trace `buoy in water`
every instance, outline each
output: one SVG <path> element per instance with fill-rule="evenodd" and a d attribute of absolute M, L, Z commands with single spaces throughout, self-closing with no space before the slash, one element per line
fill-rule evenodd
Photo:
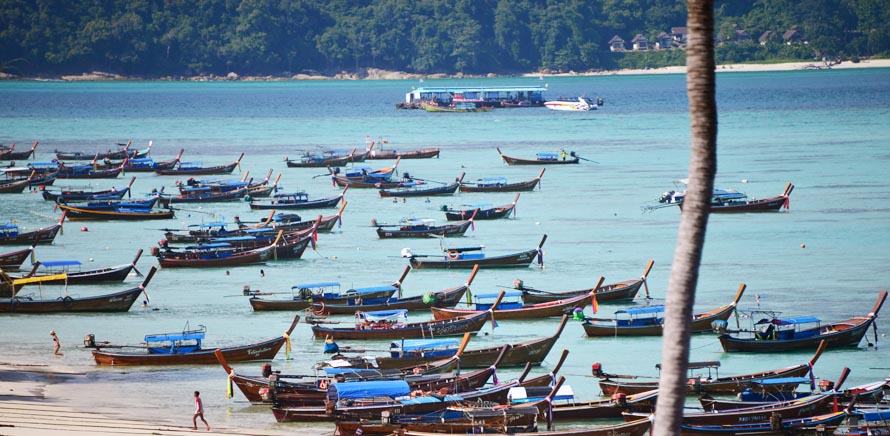
<path fill-rule="evenodd" d="M 95 260 L 93 258 L 89 258 L 89 261 L 92 262 Z"/>
<path fill-rule="evenodd" d="M 81 229 L 82 232 L 88 232 L 88 228 L 85 226 L 84 225 Z"/>
<path fill-rule="evenodd" d="M 800 248 L 804 249 L 805 247 L 806 249 L 806 245 L 804 244 L 800 244 Z"/>

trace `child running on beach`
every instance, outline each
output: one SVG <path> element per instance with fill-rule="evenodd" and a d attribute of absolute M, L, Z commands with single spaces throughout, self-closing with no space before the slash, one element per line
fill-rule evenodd
<path fill-rule="evenodd" d="M 193 416 L 193 430 L 197 430 L 197 419 L 199 416 L 201 420 L 205 425 L 208 432 L 211 428 L 205 419 L 203 415 L 203 404 L 200 395 L 199 391 L 194 391 L 195 405 L 195 412 Z"/>

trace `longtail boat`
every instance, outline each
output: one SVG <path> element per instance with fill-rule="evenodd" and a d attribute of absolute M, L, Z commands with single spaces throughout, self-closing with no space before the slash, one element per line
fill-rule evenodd
<path fill-rule="evenodd" d="M 18 270 L 20 267 L 28 257 L 33 255 L 34 249 L 33 245 L 28 248 L 0 254 L 0 269 L 5 270 Z"/>
<path fill-rule="evenodd" d="M 174 168 L 180 160 L 185 150 L 181 148 L 178 155 L 171 159 L 163 161 L 156 161 L 153 159 L 148 157 L 130 158 L 124 168 L 124 172 L 155 172 L 158 170 L 168 170 Z M 151 145 L 151 140 L 149 144 Z"/>
<path fill-rule="evenodd" d="M 456 179 L 454 183 L 449 183 L 438 186 L 430 187 L 425 181 L 414 179 L 405 183 L 400 187 L 393 189 L 382 189 L 378 191 L 380 196 L 385 198 L 390 197 L 408 197 L 431 196 L 439 196 L 452 195 L 456 192 L 466 173 L 462 173 L 460 177 Z"/>
<path fill-rule="evenodd" d="M 278 241 L 272 253 L 273 260 L 290 259 L 300 259 L 305 251 L 311 243 L 314 243 L 317 233 L 316 228 L 313 227 L 308 229 L 286 234 L 282 233 L 281 237 Z M 235 249 L 252 249 L 261 248 L 268 245 L 274 241 L 277 236 L 271 233 L 258 233 L 260 234 L 217 238 L 210 239 L 206 244 L 212 244 L 225 243 Z"/>
<path fill-rule="evenodd" d="M 591 337 L 630 336 L 659 336 L 663 334 L 664 312 L 664 306 L 651 306 L 647 307 L 624 309 L 616 312 L 617 319 L 608 319 L 588 318 L 582 325 L 587 335 Z M 735 309 L 746 288 L 746 284 L 741 284 L 734 299 L 730 304 L 698 314 L 693 315 L 691 333 L 704 333 L 713 331 L 712 323 L 716 321 L 726 321 L 731 315 Z"/>
<path fill-rule="evenodd" d="M 356 148 L 354 148 L 348 153 L 343 155 L 339 155 L 333 152 L 328 152 L 314 153 L 310 152 L 305 154 L 298 160 L 292 160 L 285 158 L 286 165 L 290 168 L 319 168 L 343 166 L 351 162 L 360 162 L 364 160 L 370 152 L 370 148 L 356 155 Z M 372 142 L 371 147 L 374 147 Z"/>
<path fill-rule="evenodd" d="M 537 177 L 523 181 L 509 183 L 505 177 L 493 177 L 478 179 L 474 182 L 468 182 L 462 183 L 459 189 L 462 192 L 510 192 L 531 191 L 540 186 L 540 183 L 546 168 L 542 168 L 541 171 Z"/>
<path fill-rule="evenodd" d="M 100 209 L 81 207 L 77 207 L 59 203 L 58 207 L 65 211 L 69 220 L 147 220 L 172 219 L 176 216 L 174 209 L 158 210 L 152 210 L 151 208 L 135 207 L 116 207 L 109 209 L 104 208 Z"/>
<path fill-rule="evenodd" d="M 34 156 L 39 141 L 35 141 L 30 150 L 21 151 L 15 152 L 15 144 L 11 144 L 8 148 L 4 146 L 5 147 L 0 147 L 0 160 L 7 160 L 11 161 L 26 160 Z"/>
<path fill-rule="evenodd" d="M 66 217 L 66 212 L 64 212 L 57 223 L 50 226 L 27 232 L 20 232 L 16 223 L 10 223 L 0 224 L 0 245 L 20 245 L 43 244 L 51 244 L 62 228 L 62 225 Z"/>
<path fill-rule="evenodd" d="M 244 157 L 243 151 L 235 162 L 213 166 L 205 166 L 201 163 L 197 162 L 185 162 L 177 161 L 176 165 L 170 169 L 158 169 L 154 172 L 159 175 L 172 175 L 176 176 L 185 175 L 202 175 L 229 174 L 233 172 L 236 167 L 240 165 L 240 160 Z"/>
<path fill-rule="evenodd" d="M 475 213 L 475 219 L 480 220 L 490 220 L 504 218 L 509 218 L 511 212 L 515 218 L 516 204 L 520 195 L 518 192 L 512 204 L 492 207 L 490 203 L 486 203 L 464 204 L 465 209 L 453 209 L 443 206 L 443 210 L 448 221 L 457 221 L 467 219 Z"/>
<path fill-rule="evenodd" d="M 392 166 L 374 170 L 370 168 L 366 167 L 355 168 L 351 170 L 347 170 L 344 174 L 340 174 L 340 168 L 327 167 L 332 178 L 332 183 L 337 186 L 344 187 L 348 185 L 354 188 L 364 188 L 389 189 L 401 186 L 405 182 L 401 181 L 391 181 L 397 169 L 400 159 L 397 159 Z"/>
<path fill-rule="evenodd" d="M 681 434 L 685 436 L 742 436 L 746 435 L 767 436 L 785 436 L 793 434 L 818 434 L 821 430 L 825 434 L 832 434 L 844 420 L 848 419 L 850 413 L 846 410 L 825 414 L 780 420 L 775 422 L 763 422 L 748 424 L 726 425 L 703 425 L 685 424 L 681 426 Z"/>
<path fill-rule="evenodd" d="M 272 171 L 270 168 L 270 172 L 264 180 L 258 183 L 249 184 L 247 196 L 254 198 L 268 198 L 274 193 L 278 193 L 278 184 L 282 175 L 280 172 L 271 184 L 269 182 Z"/>
<path fill-rule="evenodd" d="M 580 159 L 574 152 L 571 152 L 571 158 L 567 159 L 564 152 L 562 158 L 561 160 L 558 153 L 548 152 L 543 152 L 537 153 L 535 159 L 528 159 L 512 157 L 503 154 L 499 148 L 497 148 L 498 153 L 507 165 L 551 165 L 574 164 L 578 164 Z"/>
<path fill-rule="evenodd" d="M 364 296 L 360 299 L 356 299 L 342 303 L 333 303 L 322 301 L 312 303 L 313 314 L 322 315 L 345 315 L 354 314 L 356 310 L 369 311 L 396 310 L 400 309 L 409 310 L 427 310 L 431 307 L 452 307 L 457 304 L 468 290 L 478 270 L 477 266 L 471 273 L 469 278 L 465 284 L 440 291 L 428 292 L 418 296 L 402 297 L 402 287 L 398 287 L 399 297 L 370 297 Z M 406 272 L 410 270 L 411 266 L 406 266 Z"/>
<path fill-rule="evenodd" d="M 383 298 L 388 298 L 400 289 L 402 283 L 410 270 L 410 267 L 406 267 L 399 278 L 389 285 L 349 289 L 345 292 L 340 292 L 340 282 L 303 283 L 292 286 L 292 292 L 287 293 L 254 291 L 248 289 L 245 295 L 250 296 L 249 302 L 254 311 L 289 310 L 303 310 L 314 304 L 355 304 L 356 300 Z M 266 299 L 260 297 L 278 294 L 285 294 L 292 297 L 287 299 Z M 353 314 L 355 309 L 348 313 Z"/>
<path fill-rule="evenodd" d="M 391 160 L 400 158 L 403 159 L 415 159 L 438 158 L 440 154 L 440 149 L 436 147 L 406 151 L 400 151 L 393 149 L 382 150 L 384 149 L 372 150 L 366 158 L 368 160 Z"/>
<path fill-rule="evenodd" d="M 98 168 L 94 159 L 93 163 L 85 165 L 77 165 L 69 166 L 63 163 L 59 165 L 59 172 L 56 177 L 60 179 L 106 179 L 117 178 L 122 172 L 127 160 L 125 159 L 120 165 L 113 168 L 103 169 Z"/>
<path fill-rule="evenodd" d="M 56 162 L 29 162 L 27 166 L 23 167 L 17 167 L 5 168 L 1 170 L 7 178 L 25 178 L 30 176 L 32 172 L 36 172 L 31 179 L 31 186 L 49 186 L 53 185 L 60 171 L 60 165 Z"/>
<path fill-rule="evenodd" d="M 540 365 L 547 356 L 563 331 L 570 317 L 564 316 L 553 336 L 512 344 L 499 364 L 500 367 L 511 367 L 522 366 L 528 363 L 534 365 Z M 434 358 L 428 357 L 421 345 L 415 346 L 415 350 L 407 349 L 400 343 L 392 343 L 397 348 L 392 348 L 391 356 L 375 357 L 376 366 L 382 369 L 399 368 L 404 368 L 430 362 Z M 499 353 L 500 347 L 492 347 L 490 348 L 464 350 L 461 355 L 460 368 L 474 368 L 490 366 Z"/>
<path fill-rule="evenodd" d="M 790 206 L 790 195 L 794 188 L 793 184 L 789 181 L 781 195 L 762 199 L 749 199 L 743 195 L 739 197 L 725 198 L 716 196 L 712 197 L 710 208 L 710 213 L 731 213 L 762 212 L 777 211 L 783 208 L 788 209 Z M 677 204 L 682 211 L 682 200 Z"/>
<path fill-rule="evenodd" d="M 92 270 L 84 271 L 72 271 L 71 267 L 81 267 L 81 262 L 74 260 L 48 261 L 39 261 L 34 263 L 32 273 L 26 277 L 58 276 L 64 273 L 65 277 L 57 280 L 48 280 L 40 282 L 45 285 L 58 284 L 76 285 L 85 284 L 93 284 L 111 282 L 121 282 L 125 280 L 131 271 L 137 268 L 135 266 L 144 251 L 140 248 L 132 262 L 125 264 Z M 46 269 L 37 274 L 36 272 L 39 267 L 45 267 Z"/>
<path fill-rule="evenodd" d="M 542 388 L 548 391 L 546 395 L 534 401 L 522 404 L 489 406 L 469 405 L 453 407 L 429 414 L 398 414 L 378 423 L 366 421 L 341 420 L 336 423 L 338 433 L 344 435 L 365 434 L 387 435 L 407 431 L 428 431 L 438 433 L 489 433 L 497 431 L 510 432 L 536 432 L 538 428 L 537 419 L 539 415 L 552 422 L 550 415 L 552 409 L 551 404 L 566 380 L 561 376 L 555 385 Z"/>
<path fill-rule="evenodd" d="M 153 266 L 142 283 L 137 287 L 124 291 L 108 294 L 85 297 L 74 297 L 67 295 L 54 299 L 46 299 L 18 294 L 10 298 L 0 299 L 0 312 L 19 313 L 50 313 L 73 312 L 127 312 L 136 301 L 140 293 L 145 294 L 145 290 L 157 269 Z M 15 280 L 14 285 L 21 285 L 17 282 L 29 281 L 54 280 L 56 276 L 48 276 Z"/>
<path fill-rule="evenodd" d="M 579 401 L 574 398 L 574 393 L 570 391 L 563 393 L 557 393 L 564 398 L 557 397 L 553 404 L 552 416 L 554 421 L 601 419 L 610 419 L 621 418 L 623 413 L 644 413 L 648 414 L 654 411 L 659 391 L 653 390 L 634 395 L 620 395 L 607 399 L 584 401 Z M 531 387 L 529 388 L 512 388 L 510 402 L 515 404 L 519 401 L 537 398 L 547 388 Z"/>
<path fill-rule="evenodd" d="M 173 204 L 205 202 L 216 202 L 237 201 L 245 197 L 248 191 L 248 187 L 241 187 L 236 189 L 224 191 L 216 191 L 211 187 L 198 187 L 196 188 L 188 188 L 177 196 L 161 196 L 161 204 L 165 206 L 169 206 Z"/>
<path fill-rule="evenodd" d="M 531 434 L 538 436 L 644 436 L 650 433 L 650 429 L 652 422 L 650 417 L 641 418 L 622 424 L 608 425 L 547 431 L 539 431 Z M 433 433 L 408 430 L 404 432 L 404 436 L 455 436 L 459 433 Z M 511 436 L 515 434 L 526 434 L 524 433 L 490 433 L 495 436 Z"/>
<path fill-rule="evenodd" d="M 62 189 L 57 193 L 47 189 L 42 189 L 41 194 L 44 200 L 60 202 L 60 203 L 78 201 L 103 200 L 119 200 L 131 193 L 131 188 L 136 178 L 132 177 L 130 181 L 126 187 L 119 189 L 113 188 L 109 190 L 101 190 L 97 191 L 80 189 Z"/>
<path fill-rule="evenodd" d="M 290 230 L 304 228 L 312 225 L 313 221 L 302 220 L 297 216 L 297 221 L 293 221 L 287 214 L 274 215 L 274 223 L 268 224 L 273 229 L 277 229 Z M 318 227 L 318 232 L 329 232 L 342 225 L 342 215 L 348 202 L 344 199 L 341 203 L 337 213 L 321 217 Z"/>
<path fill-rule="evenodd" d="M 699 369 L 709 369 L 719 367 L 719 362 L 689 362 L 690 376 L 687 382 L 687 395 L 697 395 L 705 393 L 724 394 L 736 394 L 748 388 L 752 382 L 802 377 L 808 374 L 812 376 L 814 366 L 825 349 L 826 344 L 822 343 L 810 360 L 804 363 L 783 368 L 740 375 L 711 378 L 709 373 L 709 377 L 696 376 L 692 373 Z M 593 376 L 600 378 L 599 385 L 604 395 L 613 395 L 619 393 L 634 394 L 658 388 L 658 380 L 644 381 L 645 377 L 629 375 L 616 375 L 603 372 L 601 364 L 595 362 Z M 660 365 L 656 366 L 660 369 Z"/>
<path fill-rule="evenodd" d="M 32 180 L 36 177 L 36 171 L 32 170 L 28 176 L 23 178 L 14 176 L 10 177 L 10 173 L 4 172 L 5 180 L 0 180 L 0 193 L 22 193 L 26 188 L 30 188 L 33 184 Z"/>
<path fill-rule="evenodd" d="M 92 158 L 97 160 L 102 159 L 108 159 L 121 160 L 129 158 L 140 158 L 145 157 L 150 153 L 151 143 L 149 143 L 149 148 L 145 150 L 131 150 L 129 149 L 133 142 L 129 140 L 126 144 L 120 143 L 116 145 L 124 148 L 117 150 L 113 150 L 109 149 L 104 152 L 97 152 L 93 153 L 87 152 L 70 152 L 55 150 L 56 159 L 61 160 L 88 160 Z"/>
<path fill-rule="evenodd" d="M 356 326 L 351 328 L 333 328 L 316 325 L 312 327 L 314 338 L 323 339 L 329 337 L 336 339 L 420 339 L 430 337 L 454 336 L 469 332 L 474 333 L 481 329 L 489 319 L 494 319 L 490 311 L 478 312 L 471 315 L 443 320 L 435 320 L 413 323 L 406 323 L 407 310 L 400 310 L 357 314 Z M 381 318 L 382 323 L 371 324 L 374 317 Z M 394 318 L 396 322 L 391 324 L 387 318 Z"/>
<path fill-rule="evenodd" d="M 435 220 L 431 219 L 404 218 L 397 224 L 380 224 L 375 220 L 372 219 L 372 225 L 377 227 L 376 231 L 379 238 L 411 238 L 437 236 L 463 236 L 473 224 L 475 214 L 468 219 L 463 221 L 457 221 L 445 224 L 436 224 Z"/>
<path fill-rule="evenodd" d="M 647 299 L 649 294 L 646 279 L 654 264 L 654 260 L 649 260 L 643 274 L 640 278 L 604 285 L 599 287 L 594 294 L 598 302 L 612 302 L 633 300 L 641 289 L 645 284 Z M 523 292 L 523 301 L 530 304 L 559 300 L 579 295 L 588 294 L 594 289 L 592 288 L 572 291 L 560 292 L 555 292 L 545 291 L 525 286 L 522 280 L 514 280 L 514 288 Z"/>
<path fill-rule="evenodd" d="M 576 296 L 561 300 L 532 304 L 525 304 L 521 301 L 522 293 L 518 291 L 501 292 L 496 294 L 479 294 L 475 296 L 477 301 L 468 308 L 454 308 L 434 307 L 430 308 L 434 318 L 438 320 L 467 315 L 481 311 L 493 310 L 493 315 L 498 319 L 536 319 L 562 316 L 573 313 L 574 309 L 582 309 L 591 303 L 595 290 L 603 280 L 602 276 L 597 286 L 589 293 Z M 500 297 L 516 297 L 518 301 L 502 301 L 494 307 L 489 303 L 479 303 L 482 300 Z"/>
<path fill-rule="evenodd" d="M 283 233 L 279 232 L 275 242 L 265 247 L 246 250 L 239 250 L 232 248 L 230 244 L 225 243 L 209 244 L 187 247 L 181 251 L 173 251 L 168 247 L 162 250 L 153 249 L 153 255 L 157 256 L 159 264 L 163 268 L 181 267 L 200 268 L 242 266 L 263 263 L 269 260 Z"/>
<path fill-rule="evenodd" d="M 445 255 L 415 255 L 407 248 L 402 250 L 401 256 L 408 258 L 410 264 L 414 269 L 429 268 L 470 268 L 477 264 L 482 268 L 527 268 L 536 258 L 539 265 L 543 265 L 542 247 L 548 237 L 545 233 L 537 248 L 511 254 L 492 256 L 486 256 L 483 246 L 452 248 L 443 249 Z"/>
<path fill-rule="evenodd" d="M 721 334 L 719 338 L 725 352 L 776 352 L 817 348 L 823 339 L 829 348 L 852 347 L 858 346 L 863 337 L 873 323 L 887 297 L 887 291 L 883 290 L 879 292 L 876 303 L 866 316 L 857 316 L 846 320 L 822 325 L 819 319 L 811 317 L 776 319 L 768 320 L 762 328 L 755 324 L 756 329 L 747 337 L 733 336 L 727 333 Z"/>
<path fill-rule="evenodd" d="M 146 335 L 144 352 L 115 352 L 103 350 L 115 347 L 93 342 L 83 344 L 88 348 L 95 348 L 92 353 L 97 365 L 173 365 L 214 364 L 218 362 L 214 350 L 219 349 L 228 362 L 237 362 L 273 359 L 281 348 L 287 344 L 288 352 L 290 347 L 290 336 L 301 318 L 296 314 L 290 326 L 282 336 L 246 345 L 221 348 L 204 348 L 202 343 L 205 333 L 203 329 L 166 334 Z"/>
<path fill-rule="evenodd" d="M 267 200 L 250 201 L 250 208 L 257 210 L 296 210 L 322 208 L 336 207 L 338 203 L 345 198 L 345 194 L 348 189 L 348 185 L 338 196 L 310 200 L 309 195 L 305 192 L 276 194 Z"/>

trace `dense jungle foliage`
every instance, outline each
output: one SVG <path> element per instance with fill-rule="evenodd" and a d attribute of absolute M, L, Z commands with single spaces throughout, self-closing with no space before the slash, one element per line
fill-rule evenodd
<path fill-rule="evenodd" d="M 654 67 L 684 63 L 683 50 L 613 53 L 608 43 L 616 34 L 629 43 L 638 34 L 646 36 L 652 46 L 659 34 L 686 25 L 685 2 L 677 0 L 21 0 L 5 0 L 0 3 L 0 71 L 20 75 L 58 74 L 97 71 L 140 76 L 223 75 L 232 71 L 242 75 L 287 75 L 305 72 L 326 74 L 372 68 L 419 73 L 506 74 L 544 70 L 581 71 L 622 67 Z M 716 0 L 718 62 L 736 62 L 890 55 L 890 11 L 885 0 Z M 796 25 L 802 40 L 786 41 L 781 37 Z M 765 31 L 775 32 L 763 45 L 758 40 Z"/>

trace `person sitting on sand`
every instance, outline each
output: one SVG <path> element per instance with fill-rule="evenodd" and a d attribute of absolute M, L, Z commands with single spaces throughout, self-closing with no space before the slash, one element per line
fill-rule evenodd
<path fill-rule="evenodd" d="M 200 395 L 199 391 L 194 391 L 195 405 L 195 411 L 193 417 L 193 430 L 197 430 L 197 418 L 200 418 L 205 425 L 208 432 L 211 428 L 205 419 L 203 415 L 203 404 Z"/>

